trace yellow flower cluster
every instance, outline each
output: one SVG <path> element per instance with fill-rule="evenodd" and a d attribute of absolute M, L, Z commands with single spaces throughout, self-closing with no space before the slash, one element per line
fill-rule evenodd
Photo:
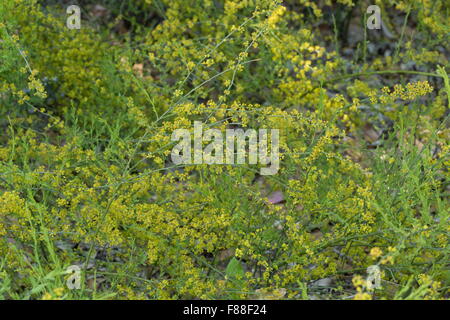
<path fill-rule="evenodd" d="M 373 264 L 394 265 L 396 279 L 404 285 L 411 276 L 428 269 L 438 270 L 430 279 L 419 277 L 420 285 L 426 285 L 434 297 L 441 293 L 437 279 L 442 279 L 448 241 L 447 208 L 439 192 L 446 189 L 442 177 L 448 177 L 448 129 L 439 127 L 436 146 L 423 146 L 434 137 L 434 121 L 446 114 L 446 92 L 434 90 L 427 80 L 376 90 L 377 81 L 365 81 L 366 64 L 355 82 L 338 82 L 333 75 L 347 69 L 347 63 L 315 31 L 311 22 L 323 16 L 325 4 L 349 10 L 356 2 L 347 0 L 317 2 L 305 0 L 225 0 L 220 11 L 212 0 L 193 1 L 188 7 L 185 0 L 134 1 L 151 13 L 151 27 L 130 26 L 125 37 L 115 30 L 107 41 L 87 25 L 78 32 L 69 32 L 50 6 L 46 14 L 35 0 L 7 0 L 0 46 L 5 62 L 0 68 L 1 129 L 0 144 L 0 263 L 6 274 L 15 276 L 18 288 L 29 288 L 40 282 L 33 279 L 80 261 L 97 276 L 102 276 L 117 298 L 156 299 L 265 298 L 300 298 L 299 282 L 308 283 L 329 277 L 339 283 L 349 274 Z M 170 156 L 174 144 L 170 135 L 177 129 L 193 130 L 195 120 L 212 129 L 280 129 L 281 166 L 277 176 L 265 177 L 258 174 L 261 164 L 174 165 Z M 401 139 L 413 141 L 414 148 L 408 149 L 403 144 L 379 163 L 369 155 L 352 156 L 365 117 L 391 116 L 386 110 L 394 109 L 392 119 L 401 114 L 391 106 L 425 97 L 430 93 L 437 94 L 427 113 L 418 115 L 417 133 L 405 132 Z M 71 295 L 59 285 L 29 292 L 32 298 L 63 299 Z M 376 298 L 361 276 L 354 276 L 355 300 Z M 394 61 L 381 59 L 369 62 L 375 76 Z M 268 199 L 273 191 L 282 196 L 276 201 Z M 410 270 L 398 267 L 413 261 Z M 97 292 L 88 288 L 87 293 L 93 297 Z M 429 55 L 427 63 L 438 56 Z"/>
<path fill-rule="evenodd" d="M 413 83 L 409 83 L 405 86 L 399 85 L 395 85 L 392 91 L 387 87 L 384 87 L 382 90 L 383 95 L 380 97 L 380 101 L 385 104 L 390 102 L 392 103 L 397 99 L 401 99 L 407 101 L 411 101 L 423 96 L 427 95 L 433 91 L 433 89 L 427 81 L 421 81 Z"/>

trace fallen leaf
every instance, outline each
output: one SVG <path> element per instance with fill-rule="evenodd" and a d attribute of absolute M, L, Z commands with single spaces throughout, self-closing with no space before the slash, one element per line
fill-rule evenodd
<path fill-rule="evenodd" d="M 219 261 L 223 261 L 227 260 L 235 255 L 235 250 L 231 249 L 224 249 L 226 250 L 221 250 L 218 255 L 218 257 Z"/>
<path fill-rule="evenodd" d="M 371 125 L 366 125 L 364 128 L 364 136 L 367 142 L 373 143 L 379 139 L 380 135 Z"/>
<path fill-rule="evenodd" d="M 97 4 L 97 6 L 96 4 L 92 10 L 92 15 L 98 18 L 103 17 L 107 15 L 108 11 L 105 7 L 102 6 Z"/>
<path fill-rule="evenodd" d="M 274 192 L 268 196 L 268 199 L 271 204 L 277 204 L 283 202 L 284 202 L 284 197 L 282 192 L 281 191 L 277 191 L 275 192 Z"/>
<path fill-rule="evenodd" d="M 133 71 L 139 75 L 141 78 L 143 75 L 143 64 L 141 63 L 137 64 L 134 64 L 133 67 Z"/>

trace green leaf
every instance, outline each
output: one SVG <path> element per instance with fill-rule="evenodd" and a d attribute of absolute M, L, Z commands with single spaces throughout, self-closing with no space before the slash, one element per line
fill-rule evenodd
<path fill-rule="evenodd" d="M 240 278 L 244 276 L 244 270 L 240 262 L 234 257 L 233 257 L 228 264 L 225 271 L 227 277 L 232 278 Z"/>

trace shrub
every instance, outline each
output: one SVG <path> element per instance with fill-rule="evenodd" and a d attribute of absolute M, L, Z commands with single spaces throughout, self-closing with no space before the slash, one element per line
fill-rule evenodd
<path fill-rule="evenodd" d="M 448 297 L 448 236 L 449 232 L 448 167 L 448 50 L 443 48 L 448 31 L 446 2 L 406 1 L 379 1 L 387 27 L 400 29 L 399 42 L 390 45 L 393 55 L 370 53 L 367 45 L 378 37 L 372 32 L 352 48 L 354 57 L 345 56 L 345 32 L 356 12 L 363 16 L 365 1 L 194 1 L 188 7 L 183 0 L 125 1 L 124 9 L 103 1 L 110 15 L 103 21 L 84 21 L 81 31 L 65 28 L 65 9 L 57 2 L 7 0 L 0 10 L 1 95 L 0 178 L 0 296 L 10 299 L 137 298 L 168 299 L 205 298 L 348 298 L 433 299 Z M 171 160 L 171 133 L 178 128 L 192 130 L 194 120 L 209 128 L 276 128 L 280 129 L 281 168 L 276 176 L 260 176 L 259 165 L 175 165 Z M 82 266 L 82 290 L 67 290 L 65 271 L 69 265 Z M 374 290 L 365 281 L 367 267 L 375 265 L 381 268 L 382 288 Z M 406 29 L 413 18 L 421 35 L 414 39 Z M 399 26 L 391 9 L 409 12 Z M 406 64 L 412 57 L 417 64 L 410 68 Z"/>

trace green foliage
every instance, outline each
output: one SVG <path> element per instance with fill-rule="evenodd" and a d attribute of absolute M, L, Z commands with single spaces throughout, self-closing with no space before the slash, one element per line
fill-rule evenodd
<path fill-rule="evenodd" d="M 0 299 L 158 299 L 271 298 L 276 299 L 341 298 L 433 299 L 448 298 L 449 224 L 448 181 L 449 147 L 448 109 L 450 98 L 448 51 L 448 1 L 377 1 L 383 12 L 383 30 L 365 30 L 364 23 L 365 1 L 196 0 L 187 5 L 185 0 L 87 1 L 83 9 L 82 30 L 67 30 L 65 8 L 57 1 L 5 0 L 0 9 L 0 207 Z M 260 165 L 176 165 L 170 160 L 172 131 L 182 128 L 192 130 L 193 121 L 201 121 L 207 128 L 280 128 L 281 167 L 277 175 L 259 176 Z M 68 290 L 66 269 L 73 264 L 82 267 L 81 290 Z M 373 290 L 364 279 L 369 265 L 381 267 L 382 288 Z M 269 200 L 273 191 L 284 195 L 280 201 Z M 104 14 L 95 14 L 96 3 L 105 6 Z"/>

